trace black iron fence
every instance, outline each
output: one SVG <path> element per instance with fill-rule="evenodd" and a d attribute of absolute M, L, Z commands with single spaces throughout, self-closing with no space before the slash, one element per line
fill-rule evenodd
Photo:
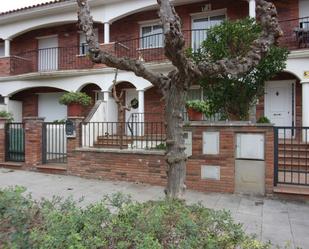
<path fill-rule="evenodd" d="M 42 138 L 42 158 L 43 164 L 52 163 L 66 163 L 67 161 L 67 139 L 65 129 L 66 124 L 64 123 L 43 123 Z"/>
<path fill-rule="evenodd" d="M 62 70 L 85 69 L 92 68 L 94 64 L 88 57 L 87 54 L 88 50 L 87 46 L 83 45 L 84 46 L 68 47 L 56 47 L 52 48 L 42 49 L 33 50 L 15 54 L 12 55 L 11 66 L 11 74 L 18 74 L 36 72 L 48 72 Z"/>
<path fill-rule="evenodd" d="M 274 127 L 274 138 L 275 146 L 274 144 L 275 154 L 274 160 L 275 164 L 275 185 L 279 184 L 302 185 L 309 186 L 309 127 Z"/>
<path fill-rule="evenodd" d="M 83 123 L 81 128 L 82 132 L 82 146 L 85 147 L 109 148 L 130 149 L 165 149 L 165 139 L 166 139 L 164 123 L 162 122 L 89 122 L 87 123 Z"/>
<path fill-rule="evenodd" d="M 25 135 L 24 124 L 22 123 L 7 123 L 5 126 L 5 135 L 6 133 L 5 142 L 6 143 L 5 150 L 5 157 L 6 161 L 19 162 L 24 162 L 25 160 Z"/>
<path fill-rule="evenodd" d="M 127 57 L 142 60 L 146 62 L 157 61 L 162 61 L 166 59 L 164 52 L 164 37 L 162 33 L 157 34 L 145 36 L 138 38 L 120 41 L 116 42 L 115 47 L 115 52 L 116 56 L 121 57 Z M 193 30 L 184 30 L 183 33 L 186 43 L 187 48 L 192 48 L 193 51 L 197 51 L 201 46 L 202 42 L 207 38 L 207 29 L 197 29 Z"/>

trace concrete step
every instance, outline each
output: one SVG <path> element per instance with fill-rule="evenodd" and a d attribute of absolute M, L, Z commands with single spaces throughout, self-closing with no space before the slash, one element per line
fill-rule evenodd
<path fill-rule="evenodd" d="M 2 166 L 2 168 L 17 169 L 21 169 L 24 163 L 20 162 L 22 163 L 14 162 L 2 162 L 4 163 L 0 163 L 0 169 Z"/>
<path fill-rule="evenodd" d="M 106 148 L 115 149 L 119 149 L 121 147 L 119 142 L 119 144 L 105 144 L 95 143 L 94 146 L 96 148 Z M 127 149 L 129 147 L 128 144 L 123 144 L 122 147 L 122 149 Z"/>
<path fill-rule="evenodd" d="M 277 185 L 279 186 L 274 187 L 274 192 L 278 194 L 289 194 L 298 195 L 309 196 L 309 186 L 298 186 L 279 184 L 281 185 Z"/>
<path fill-rule="evenodd" d="M 60 174 L 65 175 L 67 172 L 67 164 L 61 164 L 51 163 L 49 164 L 38 165 L 37 164 L 36 169 L 38 172 L 54 174 Z"/>

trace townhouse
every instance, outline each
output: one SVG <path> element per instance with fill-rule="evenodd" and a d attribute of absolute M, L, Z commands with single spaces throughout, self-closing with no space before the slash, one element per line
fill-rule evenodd
<path fill-rule="evenodd" d="M 87 56 L 87 47 L 85 35 L 79 31 L 77 23 L 77 6 L 75 0 L 58 0 L 0 14 L 0 109 L 13 113 L 15 123 L 22 123 L 25 119 L 33 117 L 44 117 L 47 127 L 45 131 L 53 130 L 54 135 L 64 134 L 64 127 L 54 131 L 52 122 L 68 119 L 67 106 L 60 105 L 58 100 L 65 92 L 76 91 L 85 92 L 93 98 L 93 106 L 85 110 L 83 115 L 89 123 L 84 125 L 81 130 L 84 134 L 80 142 L 83 147 L 94 147 L 99 148 L 119 145 L 119 138 L 115 131 L 124 130 L 126 143 L 120 145 L 126 147 L 151 147 L 159 148 L 164 142 L 163 105 L 161 93 L 147 81 L 129 72 L 119 71 L 117 79 L 117 92 L 123 92 L 123 104 L 127 106 L 137 103 L 130 110 L 120 112 L 112 94 L 113 81 L 115 76 L 115 70 L 99 64 L 92 63 Z M 309 127 L 309 48 L 309 0 L 273 0 L 278 10 L 280 23 L 284 33 L 279 45 L 287 47 L 290 51 L 286 69 L 269 82 L 265 82 L 265 97 L 261 99 L 254 109 L 253 121 L 262 116 L 267 116 L 275 126 L 288 127 L 285 131 L 279 131 L 279 137 L 295 138 L 296 130 L 292 127 L 300 127 L 299 133 L 304 134 L 299 142 L 307 141 L 307 132 L 302 133 L 302 127 Z M 118 56 L 125 56 L 142 60 L 146 66 L 155 71 L 168 72 L 173 67 L 164 57 L 162 28 L 157 13 L 157 5 L 155 0 L 90 0 L 97 36 L 102 48 Z M 234 20 L 247 17 L 255 17 L 256 0 L 174 0 L 173 2 L 181 19 L 188 48 L 197 49 L 207 35 L 207 29 L 227 19 Z M 63 145 L 50 145 L 52 139 L 46 142 L 51 154 L 45 161 L 55 161 L 54 154 L 66 155 L 67 138 L 63 135 L 57 141 Z M 203 91 L 194 85 L 189 92 L 189 99 L 203 99 Z M 304 185 L 308 185 L 307 176 L 307 158 L 305 164 L 306 169 Z M 103 138 L 107 134 L 115 135 L 114 139 Z M 131 136 L 142 137 L 132 142 Z M 280 142 L 275 151 L 280 149 Z M 148 133 L 154 135 L 150 139 Z"/>

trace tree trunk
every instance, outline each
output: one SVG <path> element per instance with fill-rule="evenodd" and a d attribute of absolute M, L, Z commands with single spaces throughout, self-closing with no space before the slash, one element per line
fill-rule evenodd
<path fill-rule="evenodd" d="M 166 118 L 167 150 L 167 154 L 168 172 L 167 170 L 168 182 L 166 192 L 167 198 L 182 198 L 184 194 L 186 188 L 185 184 L 186 172 L 186 162 L 187 158 L 185 152 L 185 147 L 183 133 L 183 111 L 185 107 L 186 92 L 180 84 L 173 82 L 170 86 L 166 99 L 165 120 Z"/>

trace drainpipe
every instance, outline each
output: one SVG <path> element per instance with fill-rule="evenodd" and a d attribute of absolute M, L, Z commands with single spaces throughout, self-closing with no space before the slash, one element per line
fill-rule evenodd
<path fill-rule="evenodd" d="M 302 126 L 305 127 L 309 127 L 309 82 L 304 82 L 300 83 L 302 84 Z M 305 142 L 309 143 L 309 129 L 303 131 L 303 142 Z"/>

